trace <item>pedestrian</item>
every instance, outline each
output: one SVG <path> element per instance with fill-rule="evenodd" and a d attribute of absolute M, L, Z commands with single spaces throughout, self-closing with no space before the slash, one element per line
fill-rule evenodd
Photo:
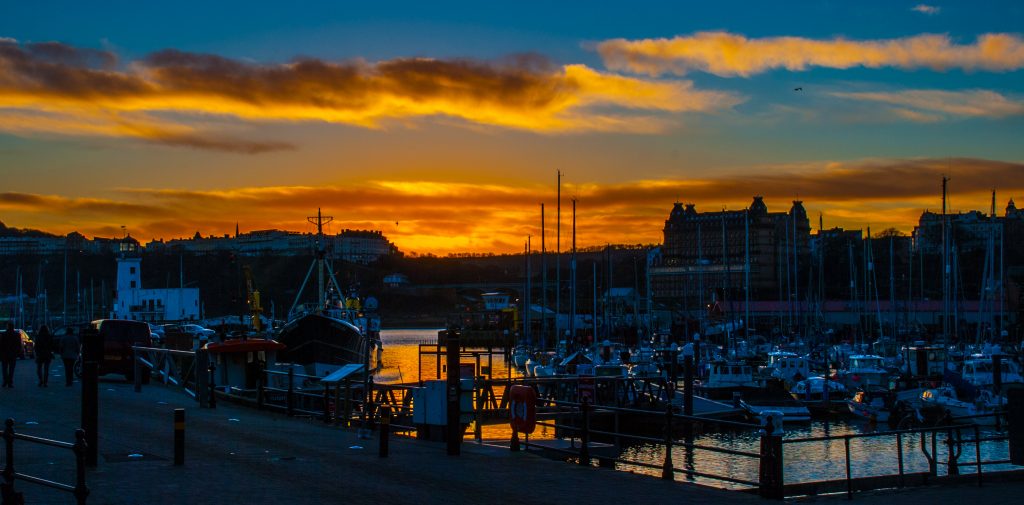
<path fill-rule="evenodd" d="M 38 386 L 43 387 L 48 387 L 48 381 L 50 365 L 52 361 L 55 347 L 54 339 L 47 326 L 43 324 L 37 332 L 35 339 L 35 345 L 34 349 L 37 368 Z"/>
<path fill-rule="evenodd" d="M 80 345 L 79 340 L 75 334 L 74 328 L 68 327 L 65 334 L 62 338 L 59 346 L 61 358 L 63 363 L 66 382 L 66 386 L 72 386 L 74 377 L 74 365 L 79 356 L 80 350 Z"/>
<path fill-rule="evenodd" d="M 13 388 L 13 379 L 16 362 L 18 357 L 22 350 L 22 345 L 20 334 L 16 332 L 12 321 L 7 323 L 6 331 L 0 334 L 0 366 L 0 372 L 2 372 L 2 387 Z"/>

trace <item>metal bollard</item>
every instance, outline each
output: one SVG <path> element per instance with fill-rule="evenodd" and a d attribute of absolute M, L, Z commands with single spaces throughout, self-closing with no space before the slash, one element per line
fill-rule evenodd
<path fill-rule="evenodd" d="M 590 466 L 589 442 L 590 434 L 590 408 L 589 401 L 585 396 L 581 404 L 582 420 L 581 446 L 580 448 L 579 465 L 584 466 Z"/>
<path fill-rule="evenodd" d="M 174 466 L 180 466 L 184 464 L 185 442 L 185 409 L 181 408 L 174 409 Z"/>
<path fill-rule="evenodd" d="M 390 407 L 384 406 L 380 408 L 381 414 L 379 433 L 379 457 L 388 457 L 389 451 L 389 441 L 391 417 L 391 411 Z"/>
<path fill-rule="evenodd" d="M 88 496 L 90 492 L 86 484 L 86 456 L 87 450 L 86 435 L 84 430 L 80 428 L 75 431 L 75 443 L 73 448 L 76 459 L 76 484 L 73 493 L 76 499 L 77 505 L 85 505 Z"/>
<path fill-rule="evenodd" d="M 759 476 L 759 484 L 760 497 L 779 500 L 784 500 L 783 452 L 782 434 L 775 431 L 775 417 L 782 414 L 778 412 L 769 415 L 761 414 L 765 418 L 761 421 L 764 427 L 761 434 Z"/>

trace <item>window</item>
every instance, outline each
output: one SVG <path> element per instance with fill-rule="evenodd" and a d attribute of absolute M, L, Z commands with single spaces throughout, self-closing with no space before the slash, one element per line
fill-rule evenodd
<path fill-rule="evenodd" d="M 133 267 L 130 267 L 130 274 L 134 274 L 136 273 L 136 269 L 133 265 Z"/>
<path fill-rule="evenodd" d="M 130 282 L 130 287 L 132 288 L 136 288 L 136 282 L 137 281 L 133 280 L 131 281 Z"/>

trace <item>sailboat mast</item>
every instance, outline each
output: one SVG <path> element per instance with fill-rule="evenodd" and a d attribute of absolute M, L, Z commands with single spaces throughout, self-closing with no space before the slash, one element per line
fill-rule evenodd
<path fill-rule="evenodd" d="M 750 318 L 750 255 L 749 232 L 749 208 L 744 212 L 744 230 L 745 234 L 744 243 L 744 254 L 745 258 L 744 273 L 744 293 L 745 299 L 744 312 L 744 322 L 745 338 L 749 338 Z"/>
<path fill-rule="evenodd" d="M 561 337 L 559 320 L 560 318 L 560 293 L 561 289 L 560 276 L 560 226 L 561 222 L 560 217 L 560 205 L 561 201 L 560 197 L 561 181 L 561 174 L 560 169 L 557 173 L 556 196 L 556 268 L 555 309 L 555 320 L 554 325 L 556 346 Z"/>
<path fill-rule="evenodd" d="M 532 346 L 531 321 L 531 280 L 532 276 L 531 265 L 531 236 L 528 235 L 525 246 L 525 252 L 524 256 L 525 260 L 525 286 L 524 309 L 524 336 L 528 346 Z"/>
<path fill-rule="evenodd" d="M 547 275 L 548 274 L 546 260 L 545 215 L 544 203 L 541 203 L 541 253 L 542 285 L 541 323 L 540 340 L 540 347 L 544 349 L 547 330 L 546 316 L 547 310 L 547 292 L 548 288 Z"/>
<path fill-rule="evenodd" d="M 577 307 L 577 281 L 576 276 L 577 272 L 576 239 L 576 199 L 572 198 L 572 250 L 570 262 L 570 312 L 569 329 L 570 341 L 575 341 L 576 333 L 575 323 Z"/>
<path fill-rule="evenodd" d="M 948 225 L 946 215 L 947 184 L 949 179 L 943 175 L 942 182 L 942 212 L 941 216 L 942 232 L 943 296 L 943 306 L 942 339 L 944 349 L 948 347 L 949 286 L 950 280 L 950 269 L 948 249 Z"/>

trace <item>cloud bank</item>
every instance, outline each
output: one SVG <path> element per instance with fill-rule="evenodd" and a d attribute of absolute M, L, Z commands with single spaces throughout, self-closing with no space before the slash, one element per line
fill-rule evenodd
<path fill-rule="evenodd" d="M 549 133 L 591 131 L 657 132 L 666 127 L 665 113 L 710 112 L 727 109 L 743 101 L 731 93 L 695 89 L 691 81 L 664 81 L 609 74 L 579 64 L 555 65 L 541 56 L 527 55 L 492 61 L 457 59 L 402 58 L 377 62 L 361 61 L 333 62 L 309 58 L 278 64 L 252 63 L 213 55 L 164 50 L 137 61 L 123 63 L 111 52 L 56 43 L 22 44 L 7 39 L 0 42 L 0 129 L 15 132 L 131 137 L 161 144 L 236 152 L 255 153 L 294 148 L 288 143 L 239 139 L 195 123 L 228 120 L 239 122 L 326 122 L 378 129 L 394 122 L 442 117 L 457 118 L 467 123 Z"/>
<path fill-rule="evenodd" d="M 653 76 L 668 74 L 683 75 L 692 71 L 706 72 L 724 77 L 748 77 L 773 70 L 805 71 L 813 67 L 847 69 L 852 67 L 945 70 L 958 69 L 966 71 L 1012 71 L 1024 68 L 1024 39 L 1014 34 L 994 33 L 982 34 L 971 44 L 957 44 L 948 35 L 926 34 L 900 38 L 872 40 L 852 40 L 839 37 L 827 40 L 788 36 L 782 37 L 748 38 L 742 35 L 721 31 L 717 32 L 699 32 L 689 36 L 636 40 L 614 39 L 601 42 L 595 47 L 609 69 Z"/>
<path fill-rule="evenodd" d="M 831 95 L 840 98 L 891 105 L 900 117 L 920 122 L 934 122 L 949 118 L 1000 118 L 1024 115 L 1024 100 L 1006 96 L 1000 93 L 988 90 L 947 91 L 943 90 L 905 90 L 896 92 L 836 92 Z"/>

